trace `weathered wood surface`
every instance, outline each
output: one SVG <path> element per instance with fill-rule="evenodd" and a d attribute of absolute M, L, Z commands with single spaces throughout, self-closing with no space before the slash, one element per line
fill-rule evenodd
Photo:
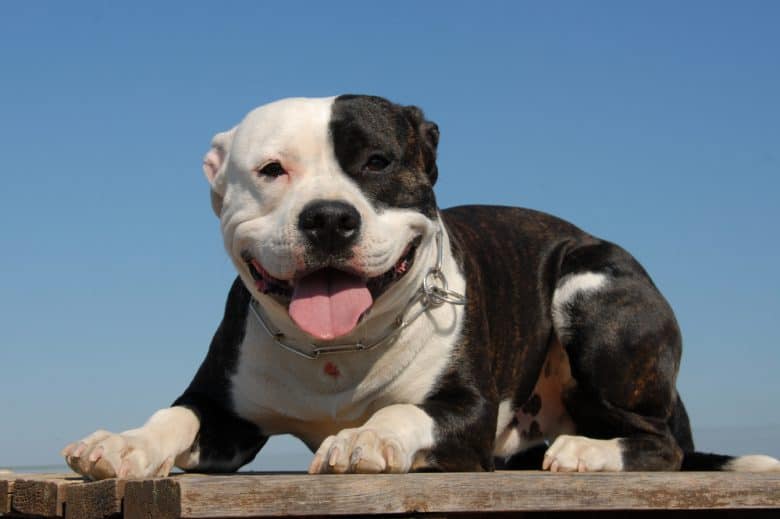
<path fill-rule="evenodd" d="M 123 512 L 123 503 L 126 480 L 112 479 L 94 482 L 85 482 L 81 484 L 70 486 L 67 494 L 66 519 L 91 519 L 117 517 L 121 516 Z"/>
<path fill-rule="evenodd" d="M 742 474 L 639 474 L 623 475 L 601 474 L 565 474 L 500 472 L 489 474 L 430 474 L 354 476 L 215 476 L 208 478 L 169 479 L 156 482 L 157 498 L 163 506 L 158 511 L 166 517 L 262 516 L 267 515 L 382 514 L 479 511 L 484 512 L 666 509 L 763 508 L 780 507 L 780 475 Z M 126 512 L 141 504 L 129 500 L 129 488 L 140 483 L 129 482 L 126 497 Z M 177 500 L 181 508 L 172 510 L 168 505 Z"/>
<path fill-rule="evenodd" d="M 11 498 L 11 512 L 43 517 L 64 517 L 64 504 L 66 500 L 68 486 L 81 483 L 83 479 L 75 474 L 31 474 L 33 475 L 16 476 L 13 484 Z"/>
<path fill-rule="evenodd" d="M 85 519 L 114 517 L 139 518 L 257 517 L 355 515 L 447 516 L 453 514 L 498 514 L 514 512 L 602 512 L 670 510 L 705 510 L 727 512 L 757 510 L 780 517 L 780 474 L 708 473 L 553 474 L 533 471 L 517 472 L 386 475 L 318 475 L 292 474 L 183 475 L 147 480 L 87 482 L 73 475 L 0 475 L 0 505 L 8 504 L 0 513 Z"/>

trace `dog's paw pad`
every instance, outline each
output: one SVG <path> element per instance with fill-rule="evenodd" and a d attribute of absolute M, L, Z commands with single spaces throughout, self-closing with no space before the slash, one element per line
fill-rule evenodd
<path fill-rule="evenodd" d="M 561 435 L 553 443 L 545 453 L 542 469 L 554 472 L 586 472 L 609 471 L 621 471 L 623 467 L 622 458 L 622 450 L 619 443 L 619 439 L 600 440 L 579 436 Z"/>
<path fill-rule="evenodd" d="M 403 448 L 401 442 L 394 433 L 371 428 L 344 429 L 336 435 L 326 438 L 317 451 L 309 469 L 309 473 L 358 473 L 407 472 L 411 464 L 411 460 Z"/>

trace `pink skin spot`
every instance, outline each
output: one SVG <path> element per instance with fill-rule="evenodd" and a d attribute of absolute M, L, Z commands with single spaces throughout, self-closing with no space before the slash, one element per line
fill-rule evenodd
<path fill-rule="evenodd" d="M 327 362 L 324 367 L 324 371 L 326 374 L 331 376 L 335 378 L 336 377 L 340 376 L 340 372 L 336 365 L 331 362 Z"/>

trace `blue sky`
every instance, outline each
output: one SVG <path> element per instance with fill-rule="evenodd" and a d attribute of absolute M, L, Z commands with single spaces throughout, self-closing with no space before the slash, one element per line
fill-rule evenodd
<path fill-rule="evenodd" d="M 780 456 L 780 354 L 780 283 L 777 276 L 780 179 L 780 4 L 773 2 L 479 2 L 258 2 L 8 3 L 0 20 L 0 143 L 5 181 L 0 194 L 0 395 L 0 465 L 59 464 L 59 447 L 99 427 L 120 430 L 140 425 L 152 411 L 169 404 L 184 388 L 200 362 L 219 320 L 233 270 L 223 250 L 199 163 L 213 133 L 231 127 L 250 108 L 281 97 L 370 93 L 422 107 L 441 128 L 439 202 L 443 206 L 477 202 L 526 206 L 554 213 L 627 248 L 644 264 L 677 312 L 686 345 L 678 384 L 696 430 L 727 430 L 699 447 L 752 451 L 750 432 L 730 435 L 729 430 L 762 430 L 760 449 Z M 290 469 L 305 465 L 307 456 L 284 439 L 266 448 L 265 457 L 287 452 Z"/>

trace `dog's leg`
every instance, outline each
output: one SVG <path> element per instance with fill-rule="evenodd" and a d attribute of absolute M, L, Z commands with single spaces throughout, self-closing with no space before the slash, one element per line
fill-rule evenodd
<path fill-rule="evenodd" d="M 100 430 L 64 448 L 62 452 L 68 464 L 77 472 L 94 480 L 112 477 L 146 477 L 167 475 L 175 463 L 181 469 L 214 472 L 234 471 L 252 459 L 267 440 L 258 427 L 236 415 L 230 408 L 229 377 L 233 370 L 232 363 L 243 337 L 250 296 L 238 278 L 229 294 L 222 323 L 213 339 L 207 356 L 185 393 L 174 402 L 173 407 L 156 412 L 143 427 L 117 434 Z"/>
<path fill-rule="evenodd" d="M 420 405 L 396 404 L 380 409 L 362 427 L 343 430 L 336 435 L 326 438 L 317 451 L 309 469 L 309 473 L 384 472 L 405 472 L 417 470 L 471 471 L 491 470 L 495 467 L 492 453 L 497 407 L 490 412 L 490 407 L 475 390 L 468 390 L 469 386 L 454 380 L 457 374 L 453 373 Z"/>
<path fill-rule="evenodd" d="M 253 459 L 268 438 L 261 435 L 256 426 L 210 402 L 208 398 L 188 392 L 179 398 L 173 407 L 158 411 L 142 427 L 116 434 L 102 429 L 65 447 L 62 452 L 69 466 L 75 471 L 91 479 L 154 477 L 167 476 L 174 465 L 182 469 L 203 472 L 232 472 Z"/>
<path fill-rule="evenodd" d="M 233 472 L 252 460 L 267 441 L 268 437 L 263 435 L 256 425 L 238 416 L 223 406 L 216 403 L 208 396 L 189 390 L 176 401 L 174 405 L 183 405 L 193 410 L 199 418 L 200 428 L 198 436 L 191 444 L 190 448 L 178 455 L 175 461 L 176 466 L 188 471 L 207 472 Z"/>
<path fill-rule="evenodd" d="M 165 476 L 169 473 L 178 455 L 189 451 L 199 431 L 200 421 L 193 411 L 184 407 L 175 406 L 156 412 L 142 427 L 116 434 L 101 430 L 65 447 L 62 452 L 69 466 L 75 471 L 91 479 L 146 477 Z"/>
<path fill-rule="evenodd" d="M 669 426 L 677 401 L 675 384 L 681 353 L 681 340 L 678 326 L 670 308 L 643 269 L 628 253 L 608 242 L 575 250 L 563 263 L 563 275 L 557 285 L 552 302 L 553 319 L 555 330 L 568 355 L 576 387 L 563 396 L 565 405 L 576 425 L 578 436 L 561 436 L 554 441 L 546 453 L 543 468 L 556 471 L 676 470 L 680 468 L 683 453 Z"/>

